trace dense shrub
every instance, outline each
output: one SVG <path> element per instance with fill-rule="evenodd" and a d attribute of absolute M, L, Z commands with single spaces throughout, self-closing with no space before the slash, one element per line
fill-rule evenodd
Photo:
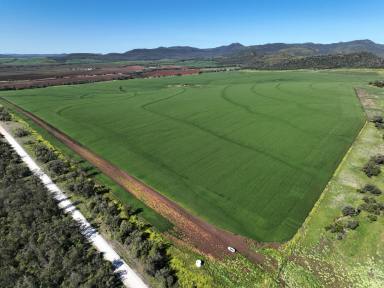
<path fill-rule="evenodd" d="M 123 207 L 123 210 L 128 217 L 137 214 L 138 210 L 127 204 L 126 203 Z"/>
<path fill-rule="evenodd" d="M 362 171 L 369 177 L 376 176 L 380 174 L 381 170 L 380 171 L 380 167 L 374 160 L 373 162 L 372 159 L 362 168 Z"/>
<path fill-rule="evenodd" d="M 375 124 L 374 124 L 376 128 L 380 129 L 384 129 L 384 123 L 380 122 L 375 122 Z"/>
<path fill-rule="evenodd" d="M 61 175 L 66 173 L 69 172 L 69 168 L 68 164 L 66 164 L 63 160 L 59 159 L 55 160 L 53 160 L 48 163 L 48 167 L 50 171 L 57 175 Z"/>
<path fill-rule="evenodd" d="M 30 135 L 30 132 L 27 130 L 23 128 L 18 128 L 16 129 L 15 129 L 14 133 L 16 137 L 24 137 Z"/>
<path fill-rule="evenodd" d="M 120 241 L 124 243 L 125 239 L 131 235 L 133 231 L 137 230 L 138 229 L 136 225 L 135 224 L 125 220 L 123 220 L 120 225 L 119 229 L 119 233 Z"/>
<path fill-rule="evenodd" d="M 373 222 L 377 221 L 377 216 L 372 214 L 368 214 L 367 217 L 367 219 L 371 222 Z"/>
<path fill-rule="evenodd" d="M 24 142 L 24 144 L 29 145 L 34 145 L 37 143 L 33 140 L 28 140 Z"/>
<path fill-rule="evenodd" d="M 11 121 L 12 118 L 10 113 L 9 113 L 5 107 L 1 106 L 0 107 L 0 120 L 3 121 Z"/>
<path fill-rule="evenodd" d="M 353 230 L 354 230 L 359 226 L 359 222 L 356 220 L 350 220 L 352 221 L 348 221 L 346 225 L 346 228 Z"/>
<path fill-rule="evenodd" d="M 12 162 L 9 162 L 13 165 L 9 165 L 6 170 L 3 176 L 3 183 L 7 185 L 13 185 L 14 182 L 21 178 L 23 178 L 32 175 L 30 171 L 27 166 L 22 163 L 15 163 L 16 161 Z"/>
<path fill-rule="evenodd" d="M 50 162 L 48 161 L 56 160 L 57 158 L 57 156 L 54 151 L 41 144 L 36 144 L 38 145 L 35 145 L 34 149 L 37 160 L 42 162 L 45 163 Z"/>
<path fill-rule="evenodd" d="M 372 197 L 364 197 L 363 199 L 364 203 L 360 204 L 358 208 L 363 211 L 377 215 L 380 215 L 381 211 L 384 211 L 384 204 L 377 201 Z"/>
<path fill-rule="evenodd" d="M 377 164 L 380 165 L 384 164 L 384 155 L 380 154 L 378 154 L 374 156 L 370 159 L 373 161 Z"/>
<path fill-rule="evenodd" d="M 362 189 L 358 189 L 359 192 L 362 193 L 370 193 L 374 195 L 378 195 L 382 194 L 382 192 L 379 188 L 374 185 L 370 184 L 366 184 Z"/>
<path fill-rule="evenodd" d="M 110 188 L 104 185 L 97 185 L 95 189 L 96 189 L 95 192 L 95 193 L 100 194 L 104 194 L 110 192 L 111 190 Z"/>
<path fill-rule="evenodd" d="M 334 223 L 329 225 L 325 227 L 326 230 L 332 233 L 341 233 L 345 231 L 344 229 L 344 225 L 340 222 L 336 222 Z"/>
<path fill-rule="evenodd" d="M 369 84 L 377 87 L 382 88 L 384 87 L 384 81 L 382 80 L 375 80 L 377 81 L 369 82 Z"/>
<path fill-rule="evenodd" d="M 355 216 L 359 214 L 359 211 L 351 206 L 345 206 L 342 210 L 343 217 L 344 216 Z"/>
<path fill-rule="evenodd" d="M 114 231 L 119 229 L 120 225 L 122 221 L 122 219 L 117 215 L 111 215 L 107 213 L 106 212 L 104 219 L 105 219 L 104 221 L 107 226 Z"/>
<path fill-rule="evenodd" d="M 120 211 L 118 207 L 114 202 L 110 201 L 109 201 L 108 205 L 107 212 L 109 215 L 118 216 L 120 213 Z"/>
<path fill-rule="evenodd" d="M 95 183 L 93 180 L 84 178 L 83 177 L 79 177 L 75 182 L 68 185 L 69 190 L 72 192 L 80 194 L 88 198 L 94 195 L 95 195 Z"/>
<path fill-rule="evenodd" d="M 371 122 L 376 123 L 384 123 L 384 120 L 382 116 L 376 115 L 372 118 Z"/>

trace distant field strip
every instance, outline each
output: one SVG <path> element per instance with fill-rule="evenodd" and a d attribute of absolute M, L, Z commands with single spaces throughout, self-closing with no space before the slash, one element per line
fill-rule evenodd
<path fill-rule="evenodd" d="M 1 96 L 35 114 L 124 170 L 147 184 L 201 218 L 224 229 L 261 241 L 284 241 L 291 237 L 304 220 L 340 161 L 364 123 L 364 115 L 353 88 L 372 79 L 372 73 L 356 72 L 327 72 L 299 71 L 295 72 L 240 72 L 212 73 L 190 76 L 106 82 L 82 85 L 53 87 L 42 89 L 0 92 Z"/>

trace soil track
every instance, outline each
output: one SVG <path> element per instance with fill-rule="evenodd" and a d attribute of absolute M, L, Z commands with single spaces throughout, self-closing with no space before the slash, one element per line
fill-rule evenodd
<path fill-rule="evenodd" d="M 218 258 L 225 256 L 232 256 L 227 249 L 228 246 L 236 247 L 237 251 L 254 263 L 260 265 L 265 269 L 272 272 L 276 269 L 277 263 L 261 254 L 256 252 L 249 247 L 253 245 L 259 246 L 263 245 L 247 238 L 219 229 L 212 225 L 196 217 L 180 206 L 159 193 L 147 185 L 115 166 L 115 165 L 104 159 L 70 137 L 32 113 L 27 111 L 20 107 L 5 99 L 0 97 L 5 102 L 18 111 L 46 130 L 71 149 L 112 179 L 123 188 L 173 223 L 179 233 L 179 237 L 188 244 L 192 244 L 196 248 L 203 253 Z M 265 244 L 264 246 L 275 247 L 279 244 Z"/>

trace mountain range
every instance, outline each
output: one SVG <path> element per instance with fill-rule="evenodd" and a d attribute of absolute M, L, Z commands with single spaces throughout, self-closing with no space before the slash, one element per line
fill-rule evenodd
<path fill-rule="evenodd" d="M 75 53 L 50 56 L 50 58 L 59 61 L 64 61 L 78 59 L 88 59 L 108 61 L 126 61 L 149 60 L 176 59 L 203 59 L 226 58 L 235 60 L 236 62 L 257 57 L 273 56 L 277 58 L 302 57 L 335 54 L 344 54 L 364 52 L 368 52 L 380 57 L 384 57 L 384 45 L 376 43 L 370 40 L 357 40 L 353 41 L 327 44 L 309 43 L 285 44 L 287 43 L 274 43 L 258 45 L 245 46 L 239 43 L 233 43 L 229 45 L 212 48 L 203 49 L 187 46 L 160 47 L 152 49 L 135 49 L 122 53 L 97 54 L 93 53 Z"/>
<path fill-rule="evenodd" d="M 44 55 L 28 54 L 20 55 L 14 54 L 0 55 L 0 58 L 31 58 L 42 57 L 44 63 L 55 64 L 82 63 L 86 64 L 90 63 L 126 61 L 147 61 L 170 60 L 174 61 L 183 60 L 213 60 L 213 66 L 227 66 L 232 65 L 251 68 L 262 69 L 293 69 L 312 68 L 316 69 L 345 67 L 346 68 L 384 68 L 384 45 L 376 43 L 370 40 L 357 40 L 353 41 L 333 43 L 329 44 L 309 43 L 296 43 L 292 44 L 282 43 L 271 43 L 267 44 L 246 46 L 239 43 L 233 43 L 229 45 L 203 49 L 187 46 L 160 47 L 152 49 L 135 49 L 122 53 L 110 53 L 106 54 L 88 53 L 54 54 Z M 3 61 L 4 65 L 12 66 L 12 61 Z"/>

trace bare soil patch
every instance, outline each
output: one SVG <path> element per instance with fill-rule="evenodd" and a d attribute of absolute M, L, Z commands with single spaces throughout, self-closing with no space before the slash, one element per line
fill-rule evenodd
<path fill-rule="evenodd" d="M 121 80 L 139 78 L 173 76 L 178 76 L 196 74 L 201 70 L 184 67 L 176 68 L 171 69 L 167 67 L 163 68 L 148 68 L 136 65 L 136 66 L 113 67 L 97 68 L 74 68 L 70 71 L 53 71 L 49 73 L 41 73 L 25 74 L 9 76 L 3 79 L 0 76 L 0 90 L 12 90 L 32 88 L 41 88 L 50 86 L 78 84 L 116 80 Z"/>

